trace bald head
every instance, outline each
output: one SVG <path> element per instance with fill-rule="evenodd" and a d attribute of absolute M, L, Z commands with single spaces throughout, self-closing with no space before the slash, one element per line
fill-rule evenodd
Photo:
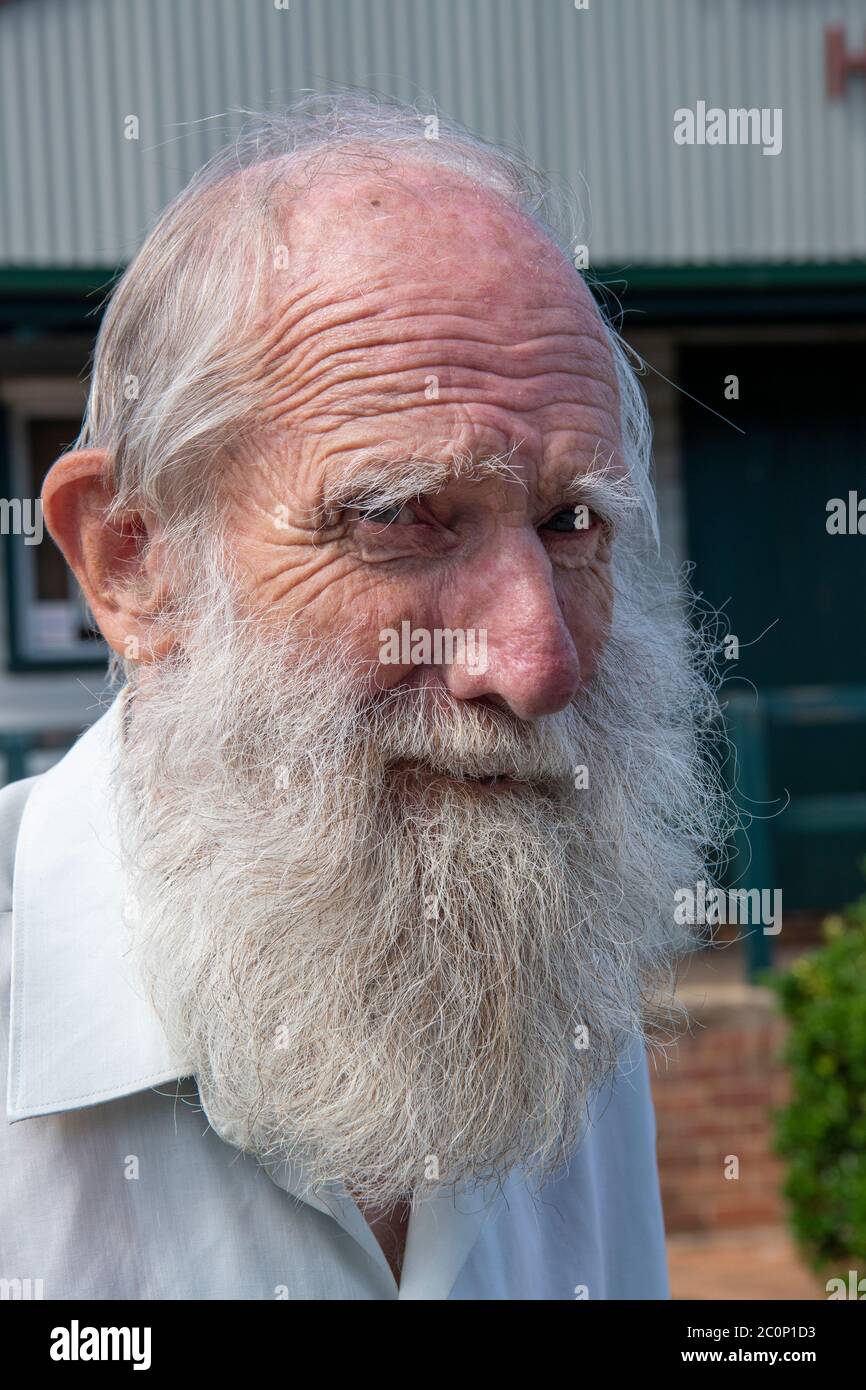
<path fill-rule="evenodd" d="M 606 455 L 614 454 L 619 433 L 617 380 L 609 339 L 589 291 L 559 247 L 535 219 L 497 193 L 460 174 L 406 162 L 382 176 L 325 177 L 302 202 L 287 200 L 281 224 L 287 255 L 277 258 L 261 320 L 261 369 L 271 375 L 274 417 L 318 421 L 320 429 L 333 427 L 326 407 L 344 400 L 356 415 L 366 403 L 370 415 L 383 413 L 377 389 L 389 396 L 388 411 L 427 406 L 431 417 L 448 429 L 447 406 L 478 404 L 487 407 L 492 428 L 496 406 L 537 414 L 561 390 L 563 405 L 570 397 L 568 377 L 584 373 L 587 401 L 599 412 L 598 431 L 589 420 L 590 434 L 601 434 Z M 522 422 L 528 431 L 546 423 L 537 415 Z M 351 401 L 342 386 L 353 382 Z"/>

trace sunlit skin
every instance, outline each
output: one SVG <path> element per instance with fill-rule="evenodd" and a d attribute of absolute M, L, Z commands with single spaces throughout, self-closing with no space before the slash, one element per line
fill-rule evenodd
<path fill-rule="evenodd" d="M 251 610 L 277 630 L 295 616 L 329 644 L 342 639 L 367 663 L 372 684 L 434 686 L 458 701 L 486 701 L 526 721 L 564 709 L 591 677 L 612 616 L 609 535 L 597 517 L 585 531 L 574 528 L 572 482 L 602 457 L 622 471 L 617 376 L 592 297 L 564 255 L 520 212 L 455 175 L 415 164 L 383 175 L 329 179 L 285 211 L 291 270 L 274 272 L 258 360 L 268 388 L 266 459 L 240 462 L 228 480 L 228 525 Z M 143 662 L 160 657 L 180 635 L 164 634 L 162 647 L 152 647 L 148 615 L 155 596 L 171 587 L 156 546 L 143 562 L 143 518 L 115 531 L 100 524 L 107 498 L 101 475 L 105 455 L 90 451 L 63 456 L 48 475 L 43 495 L 46 522 L 74 570 L 107 642 L 122 655 L 138 637 Z M 349 505 L 328 518 L 319 514 L 325 487 L 364 450 L 379 449 L 387 460 L 416 455 L 446 462 L 455 447 L 480 458 L 509 453 L 514 477 L 452 481 L 380 516 Z M 474 674 L 463 666 L 404 666 L 379 663 L 380 633 L 409 619 L 413 628 L 487 631 L 487 668 Z M 399 1211 L 392 1220 L 398 1270 L 406 1221 Z M 438 379 L 438 398 L 430 398 L 430 377 Z M 382 1216 L 367 1212 L 378 1234 Z"/>
<path fill-rule="evenodd" d="M 444 686 L 455 699 L 488 699 L 526 720 L 564 708 L 591 673 L 610 614 L 609 551 L 601 524 L 578 532 L 569 511 L 567 486 L 600 455 L 619 457 L 618 403 L 613 365 L 592 298 L 564 257 L 523 217 L 496 198 L 467 193 L 462 183 L 415 171 L 404 185 L 381 182 L 323 190 L 292 223 L 294 248 L 308 244 L 311 269 L 294 294 L 275 283 L 275 312 L 265 362 L 272 387 L 272 420 L 286 430 L 286 447 L 266 468 L 236 479 L 232 521 L 249 574 L 251 601 L 266 615 L 300 611 L 316 631 L 330 633 L 362 619 L 356 641 L 364 656 L 375 659 L 380 631 L 410 619 L 414 628 L 487 630 L 488 664 L 483 675 L 460 667 L 377 666 L 376 680 L 385 687 L 406 680 Z M 458 480 L 386 517 L 371 517 L 349 507 L 317 530 L 316 512 L 326 480 L 363 451 L 378 447 L 445 460 L 454 445 L 478 457 L 513 452 L 514 479 Z M 438 382 L 438 399 L 426 399 L 431 376 Z"/>

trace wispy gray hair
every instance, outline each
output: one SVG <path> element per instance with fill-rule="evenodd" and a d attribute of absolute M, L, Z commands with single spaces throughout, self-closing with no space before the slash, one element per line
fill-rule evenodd
<path fill-rule="evenodd" d="M 106 449 L 113 496 L 108 522 L 136 510 L 157 521 L 164 541 L 181 561 L 197 553 L 204 530 L 219 518 L 221 474 L 233 459 L 254 446 L 261 430 L 263 404 L 256 391 L 257 338 L 255 324 L 266 294 L 276 251 L 285 235 L 277 217 L 287 197 L 302 198 L 323 174 L 386 171 L 407 160 L 453 169 L 499 195 L 533 219 L 567 254 L 576 223 L 576 203 L 521 156 L 499 148 L 440 115 L 432 139 L 429 116 L 414 106 L 352 92 L 308 95 L 286 109 L 248 117 L 237 138 L 210 159 L 163 212 L 111 296 L 97 340 L 90 393 L 83 427 L 75 446 Z M 645 400 L 626 348 L 610 324 L 605 323 L 619 383 L 624 454 L 644 538 L 658 545 L 657 518 L 650 472 L 651 430 Z"/>

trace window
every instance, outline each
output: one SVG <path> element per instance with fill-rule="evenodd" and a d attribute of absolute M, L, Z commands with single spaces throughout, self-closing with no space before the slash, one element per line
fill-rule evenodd
<path fill-rule="evenodd" d="M 6 557 L 8 665 L 12 671 L 105 664 L 108 649 L 91 623 L 81 591 L 49 533 L 41 525 L 41 508 L 37 508 L 43 480 L 52 463 L 73 442 L 79 432 L 84 403 L 84 388 L 72 379 L 5 380 L 0 387 L 3 442 L 6 460 L 0 493 L 5 508 L 0 516 Z"/>

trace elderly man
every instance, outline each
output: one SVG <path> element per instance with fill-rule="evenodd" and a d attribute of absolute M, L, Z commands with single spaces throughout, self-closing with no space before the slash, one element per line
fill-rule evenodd
<path fill-rule="evenodd" d="M 646 413 L 623 351 L 544 216 L 544 182 L 522 162 L 443 122 L 434 141 L 415 111 L 351 96 L 308 101 L 258 123 L 209 164 L 165 212 L 116 289 L 100 330 L 84 432 L 45 481 L 44 513 L 125 679 L 117 700 L 56 767 L 0 796 L 0 900 L 4 970 L 10 969 L 8 1120 L 1 1143 L 0 1276 L 41 1280 L 45 1298 L 650 1299 L 668 1296 L 646 1047 L 670 1022 L 672 966 L 689 939 L 673 917 L 676 887 L 694 883 L 716 834 L 717 803 L 701 744 L 714 705 L 672 584 L 656 572 Z"/>

